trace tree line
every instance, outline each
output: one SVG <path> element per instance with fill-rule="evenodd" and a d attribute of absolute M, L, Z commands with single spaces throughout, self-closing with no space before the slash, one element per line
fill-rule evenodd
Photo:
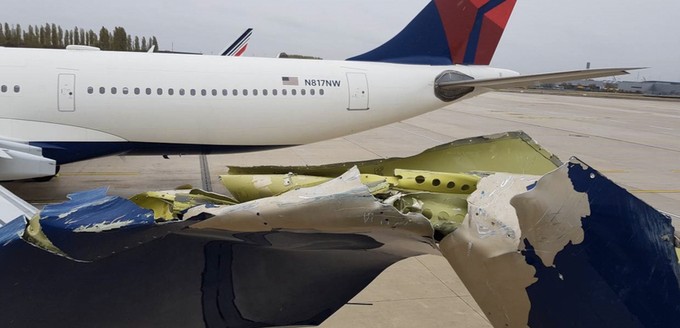
<path fill-rule="evenodd" d="M 110 32 L 106 27 L 102 27 L 98 33 L 92 30 L 85 31 L 85 29 L 76 27 L 72 29 L 65 29 L 53 23 L 47 23 L 43 26 L 33 25 L 29 25 L 25 31 L 20 24 L 12 25 L 5 23 L 0 25 L 0 46 L 8 47 L 51 48 L 57 49 L 64 48 L 69 45 L 83 45 L 97 47 L 103 50 L 124 51 L 147 51 L 153 45 L 158 52 L 158 42 L 155 36 L 147 37 L 132 36 L 126 32 L 123 27 L 116 27 Z"/>

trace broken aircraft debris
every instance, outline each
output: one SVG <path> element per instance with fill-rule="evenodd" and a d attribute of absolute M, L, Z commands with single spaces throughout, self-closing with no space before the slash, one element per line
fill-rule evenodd
<path fill-rule="evenodd" d="M 143 193 L 128 200 L 106 195 L 105 188 L 75 194 L 64 204 L 50 205 L 37 213 L 27 208 L 1 213 L 17 218 L 0 228 L 0 283 L 3 326 L 72 326 L 84 322 L 99 326 L 164 326 L 249 327 L 318 324 L 342 306 L 388 266 L 406 257 L 442 252 L 495 327 L 543 327 L 608 325 L 642 327 L 671 326 L 680 319 L 680 273 L 674 245 L 676 239 L 669 219 L 577 159 L 562 163 L 521 131 L 455 141 L 410 157 L 306 167 L 233 167 L 221 179 L 234 198 L 193 189 Z"/>

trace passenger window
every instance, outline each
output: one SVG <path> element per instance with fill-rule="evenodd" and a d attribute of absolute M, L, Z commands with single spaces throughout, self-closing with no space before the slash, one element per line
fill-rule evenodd
<path fill-rule="evenodd" d="M 195 89 L 191 89 L 190 92 L 191 96 L 196 96 L 196 91 Z"/>
<path fill-rule="evenodd" d="M 93 94 L 94 90 L 93 87 L 89 86 L 87 90 L 88 94 Z M 2 86 L 3 88 L 2 92 L 6 92 L 6 86 Z"/>
<path fill-rule="evenodd" d="M 287 89 L 282 89 L 282 95 L 286 96 L 287 94 Z"/>
<path fill-rule="evenodd" d="M 173 88 L 169 88 L 168 91 L 168 95 L 172 95 L 170 96 L 174 95 L 174 90 Z"/>
<path fill-rule="evenodd" d="M 139 95 L 141 92 L 140 88 L 136 87 L 135 89 L 134 87 L 134 93 L 135 95 Z"/>
<path fill-rule="evenodd" d="M 204 89 L 201 90 L 201 95 L 204 96 L 208 95 L 207 94 L 207 91 Z"/>
<path fill-rule="evenodd" d="M 246 96 L 248 95 L 248 90 L 247 89 L 243 89 L 243 95 Z"/>
<path fill-rule="evenodd" d="M 163 89 L 162 88 L 158 88 L 157 90 L 157 94 L 160 95 L 164 94 L 163 93 Z"/>
<path fill-rule="evenodd" d="M 320 89 L 319 91 L 319 95 L 324 95 L 324 89 Z"/>
<path fill-rule="evenodd" d="M 301 89 L 301 95 L 306 95 L 306 90 L 305 89 Z"/>
<path fill-rule="evenodd" d="M 111 90 L 111 94 L 115 94 L 113 95 L 117 94 L 117 89 L 116 87 L 112 87 Z"/>
<path fill-rule="evenodd" d="M 99 93 L 102 94 L 104 94 L 106 89 L 104 87 L 100 87 L 99 89 Z"/>
<path fill-rule="evenodd" d="M 0 87 L 0 91 L 4 93 L 6 93 L 8 89 L 9 88 L 5 85 L 3 85 Z"/>
<path fill-rule="evenodd" d="M 253 89 L 253 96 L 257 96 L 258 94 L 258 90 L 257 89 Z"/>
<path fill-rule="evenodd" d="M 129 91 L 128 87 L 123 87 L 122 92 L 122 93 L 126 95 L 130 92 Z"/>
<path fill-rule="evenodd" d="M 15 85 L 14 87 L 14 91 L 15 93 L 19 93 L 20 91 L 20 87 L 19 85 Z"/>
<path fill-rule="evenodd" d="M 217 96 L 218 93 L 216 89 L 212 89 L 211 93 L 213 96 Z"/>
<path fill-rule="evenodd" d="M 268 94 L 268 90 L 267 89 L 263 89 L 262 92 L 263 96 L 267 96 Z"/>
<path fill-rule="evenodd" d="M 297 90 L 296 89 L 292 89 L 291 92 L 292 95 L 296 95 L 297 94 Z"/>
<path fill-rule="evenodd" d="M 152 92 L 151 88 L 146 88 L 146 90 L 145 90 L 147 95 L 151 95 L 152 93 Z"/>
<path fill-rule="evenodd" d="M 278 92 L 278 90 L 277 89 L 273 89 L 272 91 L 272 95 L 276 96 Z"/>
<path fill-rule="evenodd" d="M 225 96 L 229 95 L 228 94 L 228 90 L 227 89 L 223 89 L 222 91 L 222 95 Z"/>
<path fill-rule="evenodd" d="M 311 96 L 315 95 L 315 89 L 310 89 L 310 95 L 313 95 Z"/>
<path fill-rule="evenodd" d="M 181 88 L 180 90 L 179 88 L 179 95 L 184 96 L 185 94 L 185 89 Z"/>

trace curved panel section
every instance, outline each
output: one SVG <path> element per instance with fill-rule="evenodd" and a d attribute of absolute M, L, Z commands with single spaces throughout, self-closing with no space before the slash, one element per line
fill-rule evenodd
<path fill-rule="evenodd" d="M 118 136 L 98 131 L 79 127 L 43 122 L 39 122 L 0 118 L 0 130 L 3 137 L 11 138 L 28 141 L 56 141 L 75 142 L 79 141 L 98 142 L 121 142 L 128 141 Z"/>

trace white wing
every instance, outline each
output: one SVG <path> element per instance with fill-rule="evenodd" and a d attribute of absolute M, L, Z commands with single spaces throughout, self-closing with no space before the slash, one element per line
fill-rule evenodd
<path fill-rule="evenodd" d="M 42 156 L 42 148 L 30 145 L 26 142 L 0 137 L 0 181 L 17 180 L 52 176 L 56 174 L 56 161 Z"/>

